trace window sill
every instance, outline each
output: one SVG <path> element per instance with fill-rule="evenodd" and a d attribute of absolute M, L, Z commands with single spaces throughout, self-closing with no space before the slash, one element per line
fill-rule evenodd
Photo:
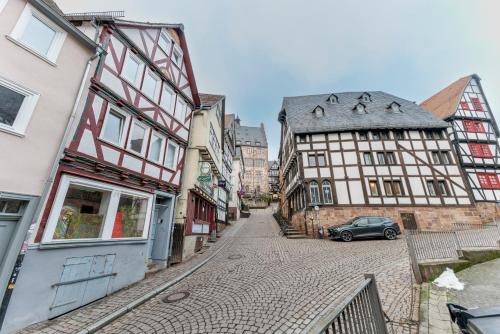
<path fill-rule="evenodd" d="M 10 41 L 20 47 L 31 53 L 36 56 L 50 65 L 57 68 L 57 64 L 45 56 L 34 50 L 28 46 L 14 38 L 13 36 L 8 35 L 4 36 Z"/>
<path fill-rule="evenodd" d="M 39 244 L 38 248 L 42 250 L 49 249 L 56 249 L 73 248 L 86 247 L 107 246 L 136 244 L 145 244 L 149 241 L 146 239 L 136 239 L 133 238 L 125 240 L 126 239 L 106 240 L 92 240 L 78 241 L 74 240 L 68 241 L 59 241 L 43 242 Z"/>
<path fill-rule="evenodd" d="M 18 137 L 23 138 L 25 137 L 25 133 L 17 131 L 11 127 L 10 127 L 0 124 L 0 132 L 4 132 Z"/>

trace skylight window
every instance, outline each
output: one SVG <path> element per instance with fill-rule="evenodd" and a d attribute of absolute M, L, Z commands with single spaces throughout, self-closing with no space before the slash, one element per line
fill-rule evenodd
<path fill-rule="evenodd" d="M 399 113 L 403 111 L 400 109 L 401 105 L 395 101 L 391 103 L 387 108 L 389 110 L 394 113 Z"/>
<path fill-rule="evenodd" d="M 317 106 L 313 111 L 315 115 L 315 117 L 320 118 L 324 116 L 324 110 L 321 106 Z"/>
<path fill-rule="evenodd" d="M 365 93 L 362 94 L 358 99 L 363 102 L 371 102 L 371 96 L 370 94 L 365 92 Z"/>
<path fill-rule="evenodd" d="M 361 114 L 367 113 L 366 108 L 366 106 L 362 103 L 358 103 L 353 109 L 356 113 Z"/>
<path fill-rule="evenodd" d="M 328 98 L 327 101 L 328 103 L 333 104 L 339 103 L 338 102 L 338 98 L 335 94 L 331 94 Z"/>

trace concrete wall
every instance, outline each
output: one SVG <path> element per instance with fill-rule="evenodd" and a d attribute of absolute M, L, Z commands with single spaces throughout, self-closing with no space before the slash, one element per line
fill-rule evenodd
<path fill-rule="evenodd" d="M 76 257 L 116 254 L 112 271 L 118 275 L 112 277 L 109 285 L 108 294 L 123 288 L 144 278 L 147 260 L 147 241 L 139 243 L 129 243 L 121 244 L 111 243 L 105 246 L 98 246 L 71 248 L 43 249 L 31 249 L 26 254 L 20 274 L 9 305 L 1 334 L 11 333 L 30 324 L 48 319 L 51 305 L 54 299 L 57 290 L 50 285 L 60 282 L 64 264 L 67 258 Z"/>
<path fill-rule="evenodd" d="M 6 38 L 12 31 L 26 4 L 24 0 L 9 0 L 4 8 L 0 13 L 0 49 L 3 55 L 0 59 L 0 76 L 40 94 L 39 98 L 23 137 L 0 131 L 0 138 L 3 154 L 10 159 L 3 159 L 0 169 L 0 191 L 5 191 L 33 195 L 40 195 L 52 163 L 55 159 L 57 150 L 75 100 L 86 63 L 92 54 L 90 50 L 78 43 L 71 35 L 67 35 L 56 62 L 56 66 L 52 65 Z"/>

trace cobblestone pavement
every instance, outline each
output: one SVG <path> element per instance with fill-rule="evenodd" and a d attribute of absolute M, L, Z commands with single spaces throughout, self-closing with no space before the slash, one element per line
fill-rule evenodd
<path fill-rule="evenodd" d="M 244 219 L 223 230 L 223 237 L 214 244 L 210 244 L 210 247 L 202 253 L 198 253 L 188 261 L 160 271 L 150 276 L 144 280 L 132 285 L 98 301 L 52 320 L 41 322 L 30 326 L 17 333 L 28 334 L 64 334 L 77 333 L 92 324 L 150 292 L 165 283 L 175 279 L 184 273 L 198 265 L 231 241 L 231 238 L 245 222 Z"/>
<path fill-rule="evenodd" d="M 184 280 L 102 329 L 99 333 L 299 333 L 325 308 L 362 282 L 364 273 L 375 273 L 384 309 L 392 321 L 393 333 L 416 333 L 416 324 L 412 321 L 417 315 L 413 291 L 412 276 L 404 239 L 393 241 L 377 240 L 346 243 L 312 239 L 290 240 L 279 236 L 279 230 L 269 211 L 254 211 L 251 217 L 232 239 L 231 243 L 206 265 Z M 184 291 L 190 294 L 187 298 L 174 302 L 163 302 L 164 297 Z"/>

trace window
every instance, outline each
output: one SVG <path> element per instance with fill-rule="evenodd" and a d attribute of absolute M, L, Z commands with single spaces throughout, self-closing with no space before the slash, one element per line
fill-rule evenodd
<path fill-rule="evenodd" d="M 255 144 L 255 146 L 261 146 L 261 143 L 258 141 L 256 141 Z"/>
<path fill-rule="evenodd" d="M 170 52 L 172 41 L 170 37 L 167 32 L 162 32 L 159 39 L 158 44 L 163 51 L 168 55 Z"/>
<path fill-rule="evenodd" d="M 394 131 L 393 134 L 394 134 L 394 138 L 398 140 L 403 140 L 405 139 L 404 134 L 404 132 L 402 131 Z"/>
<path fill-rule="evenodd" d="M 146 127 L 141 124 L 135 121 L 130 132 L 130 136 L 128 145 L 128 149 L 129 149 L 141 155 L 144 155 L 146 140 L 146 136 L 148 131 L 147 127 Z"/>
<path fill-rule="evenodd" d="M 151 213 L 152 195 L 85 179 L 63 175 L 48 221 L 47 227 L 42 242 L 87 239 L 95 239 L 110 240 L 114 238 L 147 238 L 149 218 Z"/>
<path fill-rule="evenodd" d="M 301 143 L 305 143 L 306 141 L 306 136 L 304 135 L 299 135 L 299 142 Z"/>
<path fill-rule="evenodd" d="M 161 98 L 160 105 L 163 109 L 172 114 L 173 114 L 173 110 L 172 105 L 174 95 L 173 91 L 169 88 L 167 83 L 165 82 L 164 81 Z"/>
<path fill-rule="evenodd" d="M 165 166 L 170 169 L 174 170 L 176 166 L 177 160 L 178 150 L 179 146 L 171 141 L 169 141 L 167 147 L 165 163 Z"/>
<path fill-rule="evenodd" d="M 141 78 L 141 63 L 139 59 L 130 51 L 128 51 L 121 73 L 121 76 L 126 80 L 135 86 L 139 86 Z"/>
<path fill-rule="evenodd" d="M 246 141 L 245 144 L 247 145 L 251 145 L 251 141 Z"/>
<path fill-rule="evenodd" d="M 372 153 L 367 152 L 363 153 L 363 156 L 365 165 L 372 165 L 373 163 L 371 154 Z"/>
<path fill-rule="evenodd" d="M 386 163 L 385 156 L 383 152 L 377 152 L 377 156 L 378 162 L 380 165 L 385 165 Z"/>
<path fill-rule="evenodd" d="M 157 133 L 153 133 L 151 137 L 149 152 L 149 159 L 156 162 L 161 163 L 162 161 L 164 148 L 165 138 Z"/>
<path fill-rule="evenodd" d="M 0 201 L 0 213 L 3 214 L 8 214 L 12 215 L 17 214 L 21 214 L 21 212 L 24 206 L 25 202 L 25 201 L 14 199 L 1 198 Z"/>
<path fill-rule="evenodd" d="M 24 134 L 38 99 L 39 95 L 31 91 L 6 80 L 0 77 L 0 129 L 6 129 L 4 130 L 20 134 Z"/>
<path fill-rule="evenodd" d="M 427 130 L 429 131 L 425 131 L 425 135 L 427 139 L 443 139 L 443 134 L 441 130 Z"/>
<path fill-rule="evenodd" d="M 142 86 L 142 90 L 145 94 L 146 96 L 150 97 L 153 101 L 157 102 L 160 90 L 161 85 L 161 81 L 159 77 L 152 71 L 148 69 L 144 78 Z"/>
<path fill-rule="evenodd" d="M 446 151 L 442 152 L 441 153 L 441 160 L 442 164 L 450 164 L 451 162 L 451 160 L 450 153 Z"/>
<path fill-rule="evenodd" d="M 177 98 L 175 112 L 175 118 L 183 123 L 184 123 L 186 116 L 186 104 L 182 98 L 178 95 Z"/>
<path fill-rule="evenodd" d="M 434 182 L 435 181 L 429 180 L 426 183 L 429 195 L 431 196 L 435 196 L 437 195 L 436 188 Z"/>
<path fill-rule="evenodd" d="M 247 158 L 244 159 L 245 166 L 249 167 L 253 167 L 253 159 Z"/>
<path fill-rule="evenodd" d="M 403 195 L 403 190 L 402 186 L 401 181 L 384 181 L 384 188 L 386 196 L 398 196 Z"/>
<path fill-rule="evenodd" d="M 124 134 L 124 130 L 126 127 L 127 117 L 121 113 L 111 108 L 106 116 L 104 124 L 102 138 L 103 139 L 114 144 L 121 146 L 123 145 Z"/>
<path fill-rule="evenodd" d="M 175 64 L 179 67 L 180 67 L 182 63 L 183 53 L 181 49 L 176 45 L 174 43 L 174 49 L 172 55 L 172 59 Z"/>
<path fill-rule="evenodd" d="M 362 140 L 367 140 L 367 133 L 365 132 L 359 132 L 359 139 Z"/>
<path fill-rule="evenodd" d="M 374 181 L 369 181 L 369 185 L 371 196 L 379 196 L 379 191 L 377 181 L 376 181 L 372 180 Z"/>
<path fill-rule="evenodd" d="M 467 101 L 461 101 L 460 104 L 461 109 L 464 110 L 470 110 L 469 105 Z"/>
<path fill-rule="evenodd" d="M 386 159 L 388 164 L 390 165 L 394 165 L 396 164 L 396 160 L 395 156 L 393 152 L 387 152 L 386 155 Z"/>
<path fill-rule="evenodd" d="M 438 151 L 434 151 L 432 152 L 431 153 L 432 159 L 434 164 L 439 164 L 441 163 L 440 158 L 439 152 Z"/>
<path fill-rule="evenodd" d="M 390 139 L 389 134 L 389 132 L 384 131 L 382 132 L 381 133 L 381 138 L 385 140 L 386 140 Z"/>
<path fill-rule="evenodd" d="M 319 154 L 317 155 L 318 161 L 318 165 L 319 167 L 323 167 L 326 166 L 325 155 L 323 154 Z"/>
<path fill-rule="evenodd" d="M 316 165 L 316 156 L 313 154 L 309 154 L 308 157 L 309 167 L 315 167 Z"/>
<path fill-rule="evenodd" d="M 463 121 L 464 129 L 465 131 L 471 133 L 484 133 L 486 132 L 482 122 L 480 121 L 469 120 L 465 120 Z"/>
<path fill-rule="evenodd" d="M 477 173 L 477 175 L 481 188 L 488 189 L 500 189 L 500 185 L 499 180 L 497 175 L 492 173 Z"/>
<path fill-rule="evenodd" d="M 320 203 L 319 189 L 318 184 L 316 181 L 312 181 L 311 183 L 310 181 L 310 187 L 311 203 L 314 204 Z"/>
<path fill-rule="evenodd" d="M 449 196 L 449 193 L 447 185 L 445 181 L 444 180 L 440 180 L 439 182 L 438 180 L 438 187 L 439 191 L 442 196 Z"/>
<path fill-rule="evenodd" d="M 141 197 L 121 193 L 114 221 L 112 234 L 112 238 L 135 238 L 143 236 L 146 221 L 148 206 L 148 199 Z"/>
<path fill-rule="evenodd" d="M 34 53 L 52 62 L 55 62 L 66 37 L 66 33 L 46 17 L 37 11 L 32 6 L 27 5 L 24 10 L 19 19 L 10 36 L 14 40 L 21 44 Z"/>
<path fill-rule="evenodd" d="M 380 132 L 372 132 L 373 140 L 380 140 L 381 136 L 380 138 Z"/>
<path fill-rule="evenodd" d="M 492 154 L 488 145 L 489 144 L 479 143 L 468 143 L 468 146 L 473 157 L 487 158 L 491 158 Z"/>
<path fill-rule="evenodd" d="M 325 180 L 324 182 L 323 180 L 322 186 L 324 202 L 326 204 L 333 204 L 332 190 L 330 182 Z"/>
<path fill-rule="evenodd" d="M 479 98 L 472 98 L 471 96 L 470 100 L 472 104 L 475 111 L 484 111 L 483 107 L 482 106 L 481 102 Z"/>

